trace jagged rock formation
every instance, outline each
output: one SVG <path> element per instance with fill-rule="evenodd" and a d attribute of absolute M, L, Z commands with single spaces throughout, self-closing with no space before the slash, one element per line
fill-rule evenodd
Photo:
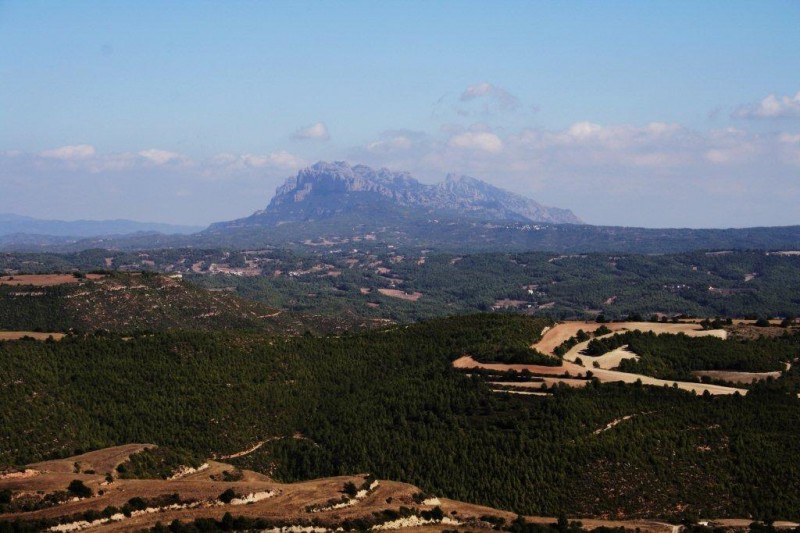
<path fill-rule="evenodd" d="M 300 171 L 278 188 L 274 197 L 266 209 L 247 218 L 234 221 L 233 225 L 267 225 L 280 222 L 316 219 L 353 210 L 356 206 L 363 207 L 372 201 L 376 206 L 392 206 L 422 211 L 427 215 L 444 214 L 486 220 L 522 221 L 577 224 L 582 223 L 570 210 L 542 206 L 533 200 L 509 192 L 467 176 L 448 175 L 445 181 L 434 185 L 422 184 L 406 172 L 394 172 L 387 169 L 376 170 L 363 165 L 351 166 L 344 162 L 320 162 Z"/>

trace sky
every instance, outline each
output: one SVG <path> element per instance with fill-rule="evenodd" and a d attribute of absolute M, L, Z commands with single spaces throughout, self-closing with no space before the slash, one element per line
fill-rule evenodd
<path fill-rule="evenodd" d="M 276 187 L 299 169 L 320 160 L 341 160 L 408 171 L 426 184 L 442 180 L 448 173 L 467 174 L 549 205 L 571 209 L 587 223 L 652 227 L 738 227 L 800 224 L 800 1 L 499 2 L 487 1 L 286 2 L 0 1 L 0 212 L 53 219 L 128 219 L 200 225 L 242 217 L 266 206 Z"/>

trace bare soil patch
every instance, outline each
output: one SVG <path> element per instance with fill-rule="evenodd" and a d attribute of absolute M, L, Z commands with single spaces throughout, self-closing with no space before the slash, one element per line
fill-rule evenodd
<path fill-rule="evenodd" d="M 30 275 L 24 275 L 4 276 L 0 277 L 0 285 L 21 286 L 21 285 L 43 287 L 77 283 L 81 282 L 84 278 L 78 278 L 71 274 L 32 274 Z M 94 280 L 102 279 L 105 276 L 101 274 L 87 274 L 85 279 Z"/>
<path fill-rule="evenodd" d="M 540 389 L 544 383 L 548 388 L 555 385 L 562 384 L 572 387 L 584 387 L 590 380 L 575 378 L 547 377 L 541 377 L 541 381 L 521 382 L 490 382 L 491 385 L 524 389 Z"/>
<path fill-rule="evenodd" d="M 379 288 L 378 292 L 386 296 L 387 296 L 404 300 L 409 301 L 415 302 L 421 298 L 423 294 L 419 292 L 407 293 L 401 290 L 395 289 L 391 289 Z"/>
<path fill-rule="evenodd" d="M 672 386 L 702 394 L 707 391 L 711 394 L 748 394 L 746 389 L 725 386 L 665 380 L 658 379 L 642 375 L 622 372 L 605 368 L 596 368 L 591 365 L 593 360 L 600 359 L 606 367 L 628 356 L 623 352 L 611 352 L 605 359 L 593 358 L 580 354 L 587 346 L 589 341 L 575 345 L 565 356 L 561 367 L 549 367 L 538 365 L 481 363 L 468 356 L 464 356 L 452 362 L 455 368 L 481 368 L 503 372 L 511 370 L 518 372 L 526 370 L 536 375 L 571 377 L 585 377 L 587 371 L 591 371 L 594 377 L 603 382 L 617 382 L 634 383 L 640 380 L 642 384 L 658 386 Z M 650 331 L 657 333 L 683 333 L 690 336 L 716 336 L 725 339 L 728 333 L 724 330 L 704 330 L 696 323 L 676 323 L 622 322 L 605 324 L 612 332 L 609 336 L 617 332 L 633 330 Z M 532 346 L 536 350 L 551 354 L 556 347 L 582 329 L 587 332 L 596 330 L 601 324 L 586 322 L 565 322 L 547 330 L 540 341 Z M 574 363 L 580 357 L 586 367 Z M 562 380 L 569 385 L 573 385 L 570 381 Z"/>
<path fill-rule="evenodd" d="M 0 331 L 0 340 L 17 340 L 25 337 L 29 337 L 38 340 L 45 340 L 51 336 L 54 340 L 59 340 L 64 337 L 64 333 L 56 333 L 24 331 Z"/>
<path fill-rule="evenodd" d="M 639 330 L 645 332 L 651 331 L 657 334 L 666 333 L 676 334 L 681 333 L 691 336 L 702 336 L 713 335 L 724 339 L 728 336 L 726 330 L 703 330 L 698 324 L 690 323 L 621 322 L 605 323 L 604 325 L 613 332 Z M 540 340 L 531 347 L 543 353 L 553 354 L 555 348 L 571 337 L 575 336 L 579 330 L 589 333 L 593 332 L 603 324 L 585 321 L 567 321 L 556 325 L 546 332 Z M 585 349 L 585 345 L 579 349 Z"/>
<path fill-rule="evenodd" d="M 746 389 L 689 382 L 663 380 L 642 375 L 622 372 L 609 369 L 619 365 L 619 361 L 629 356 L 623 351 L 615 350 L 599 357 L 590 357 L 580 354 L 588 345 L 589 341 L 577 344 L 564 355 L 564 360 L 574 363 L 579 357 L 597 379 L 602 382 L 617 382 L 634 383 L 640 380 L 644 385 L 665 386 L 674 386 L 678 388 L 702 394 L 707 391 L 711 394 L 748 394 Z M 651 331 L 657 334 L 668 333 L 673 334 L 682 333 L 692 337 L 715 336 L 723 339 L 727 337 L 727 330 L 703 330 L 698 324 L 688 323 L 623 322 L 606 324 L 613 332 L 600 338 L 607 337 L 625 331 L 639 330 L 645 332 Z M 600 368 L 595 368 L 592 363 L 596 360 L 600 361 Z M 560 324 L 547 333 L 559 330 Z M 575 324 L 569 329 L 575 329 Z"/>
<path fill-rule="evenodd" d="M 585 369 L 573 363 L 566 362 L 561 366 L 552 366 L 520 364 L 482 363 L 477 361 L 470 356 L 466 355 L 456 359 L 453 363 L 453 367 L 462 369 L 479 368 L 503 372 L 511 370 L 518 372 L 526 370 L 533 374 L 538 375 L 560 376 L 569 373 L 570 376 L 581 376 L 585 375 Z"/>
<path fill-rule="evenodd" d="M 500 299 L 495 301 L 492 307 L 495 309 L 508 308 L 517 308 L 527 304 L 527 301 L 507 299 Z"/>
<path fill-rule="evenodd" d="M 674 386 L 682 390 L 693 391 L 698 394 L 702 394 L 706 391 L 713 395 L 725 395 L 738 393 L 742 395 L 746 395 L 748 391 L 745 389 L 725 386 L 686 382 L 659 379 L 637 374 L 627 373 L 614 370 L 597 369 L 593 368 L 592 371 L 595 377 L 602 382 L 617 382 L 634 383 L 640 380 L 644 385 L 665 386 Z"/>
<path fill-rule="evenodd" d="M 627 346 L 623 346 L 598 357 L 583 357 L 582 360 L 585 366 L 594 368 L 609 369 L 614 369 L 618 367 L 622 360 L 629 359 L 639 360 L 639 356 L 629 350 Z M 593 366 L 597 362 L 597 367 Z"/>
<path fill-rule="evenodd" d="M 511 390 L 509 389 L 490 389 L 495 393 L 501 393 L 521 395 L 538 396 L 549 396 L 550 392 L 538 391 Z"/>
<path fill-rule="evenodd" d="M 765 372 L 758 373 L 754 372 L 724 371 L 725 370 L 707 370 L 705 371 L 693 371 L 692 374 L 701 377 L 708 377 L 712 379 L 724 381 L 732 383 L 749 384 L 759 381 L 765 380 L 771 377 L 775 379 L 780 378 L 781 371 Z"/>
<path fill-rule="evenodd" d="M 120 464 L 126 461 L 131 455 L 155 446 L 151 444 L 138 444 L 134 443 L 120 446 L 106 448 L 65 459 L 61 459 L 36 463 L 29 466 L 43 473 L 74 473 L 75 463 L 79 463 L 83 470 L 94 470 L 99 473 L 104 473 L 112 471 Z"/>

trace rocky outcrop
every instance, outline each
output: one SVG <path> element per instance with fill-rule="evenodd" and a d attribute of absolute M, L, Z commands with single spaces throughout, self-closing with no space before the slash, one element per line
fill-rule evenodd
<path fill-rule="evenodd" d="M 439 210 L 486 220 L 509 220 L 565 224 L 581 224 L 580 220 L 569 210 L 544 206 L 531 199 L 506 191 L 474 178 L 451 174 L 440 184 L 430 185 L 421 183 L 406 172 L 394 172 L 384 168 L 376 170 L 363 165 L 352 166 L 344 162 L 321 162 L 302 170 L 279 187 L 266 210 L 257 212 L 254 217 L 291 211 L 294 219 L 303 214 L 303 204 L 311 205 L 313 199 L 315 212 L 319 212 L 319 206 L 324 205 L 331 211 L 341 211 L 341 198 L 371 194 L 376 198 L 383 198 L 398 206 L 431 210 Z"/>

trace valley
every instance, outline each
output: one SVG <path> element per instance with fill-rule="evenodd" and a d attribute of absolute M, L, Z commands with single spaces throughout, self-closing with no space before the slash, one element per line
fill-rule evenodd
<path fill-rule="evenodd" d="M 108 272 L 159 272 L 204 288 L 228 292 L 282 311 L 323 315 L 406 322 L 457 313 L 484 312 L 492 309 L 540 314 L 560 319 L 595 319 L 599 314 L 613 321 L 635 315 L 648 320 L 652 315 L 673 317 L 678 315 L 744 317 L 800 316 L 800 297 L 795 281 L 800 274 L 800 257 L 759 251 L 734 251 L 720 255 L 709 251 L 655 256 L 630 254 L 583 254 L 567 257 L 550 253 L 518 253 L 445 254 L 423 249 L 401 249 L 369 240 L 364 247 L 305 252 L 280 248 L 234 251 L 223 249 L 167 249 L 130 252 L 94 250 L 70 254 L 0 253 L 0 270 L 6 279 L 15 275 L 57 271 Z"/>

